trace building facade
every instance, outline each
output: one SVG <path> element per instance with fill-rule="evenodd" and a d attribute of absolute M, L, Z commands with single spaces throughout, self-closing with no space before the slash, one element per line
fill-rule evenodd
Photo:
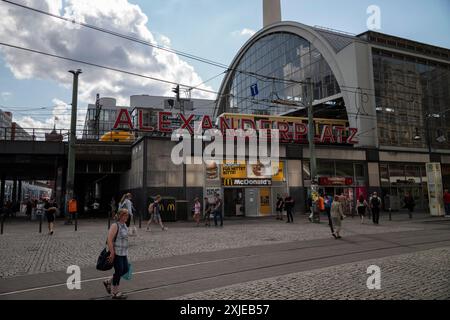
<path fill-rule="evenodd" d="M 313 91 L 313 112 L 315 120 L 315 134 L 319 136 L 323 126 L 315 119 L 344 120 L 357 131 L 355 144 L 341 147 L 316 145 L 317 169 L 317 179 L 320 189 L 329 194 L 345 194 L 354 205 L 357 196 L 377 191 L 382 195 L 384 208 L 398 209 L 406 192 L 412 194 L 419 209 L 428 209 L 428 193 L 426 163 L 440 163 L 443 186 L 448 188 L 450 184 L 450 110 L 448 106 L 450 87 L 450 50 L 436 47 L 371 31 L 358 35 L 352 35 L 293 22 L 275 22 L 256 33 L 237 53 L 222 84 L 215 116 L 225 112 L 255 114 L 259 120 L 270 115 L 283 115 L 303 117 L 307 115 L 307 84 L 312 81 Z M 299 174 L 295 179 L 288 179 L 287 192 L 294 194 L 301 211 L 311 183 L 308 145 L 285 145 L 288 176 L 295 172 Z M 267 194 L 266 190 L 251 187 L 248 191 L 252 194 Z M 226 194 L 229 187 L 220 185 Z M 273 202 L 275 191 L 270 197 Z M 247 193 L 246 189 L 237 191 Z"/>

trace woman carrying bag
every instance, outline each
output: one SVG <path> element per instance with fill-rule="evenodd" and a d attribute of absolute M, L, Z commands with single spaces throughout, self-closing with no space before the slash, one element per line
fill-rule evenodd
<path fill-rule="evenodd" d="M 113 263 L 115 271 L 112 278 L 103 282 L 107 292 L 112 295 L 112 299 L 125 299 L 128 297 L 119 291 L 120 278 L 128 273 L 129 269 L 128 257 L 128 228 L 126 224 L 129 217 L 128 209 L 123 208 L 118 211 L 118 222 L 111 225 L 108 235 L 107 246 L 109 250 L 110 254 L 108 258 L 109 263 Z"/>
<path fill-rule="evenodd" d="M 340 234 L 341 226 L 341 221 L 344 219 L 345 215 L 343 214 L 343 210 L 342 205 L 340 201 L 341 200 L 339 196 L 335 196 L 335 198 L 331 206 L 331 211 L 330 213 L 334 229 L 334 233 L 332 234 L 335 239 L 339 239 L 341 238 Z"/>

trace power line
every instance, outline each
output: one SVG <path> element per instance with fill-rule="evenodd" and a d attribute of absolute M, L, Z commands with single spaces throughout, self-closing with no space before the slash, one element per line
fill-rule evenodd
<path fill-rule="evenodd" d="M 233 71 L 257 77 L 262 77 L 272 81 L 281 81 L 299 84 L 308 84 L 305 82 L 288 79 L 284 79 L 262 75 L 251 72 L 241 70 L 234 68 L 230 68 L 226 65 L 215 61 L 197 56 L 181 51 L 158 45 L 149 42 L 138 38 L 126 35 L 113 31 L 107 29 L 76 21 L 76 20 L 67 18 L 34 8 L 11 1 L 7 0 L 2 0 L 3 2 L 23 8 L 32 11 L 75 24 L 101 32 L 105 33 L 145 45 L 170 52 L 182 56 L 218 67 L 226 69 L 224 72 Z M 376 91 L 377 89 L 366 88 L 347 86 L 340 85 L 340 88 L 347 88 L 370 91 Z M 395 91 L 398 93 L 403 93 L 411 95 L 423 96 L 444 99 L 448 99 L 444 97 L 428 96 L 418 93 Z M 222 74 L 221 72 L 220 74 L 194 87 L 183 85 L 182 86 L 192 89 L 191 90 L 213 79 Z M 219 96 L 223 96 L 216 92 L 202 89 L 197 89 L 207 92 L 216 94 Z M 304 67 L 305 68 L 321 61 L 317 60 Z M 404 74 L 401 77 L 409 77 L 417 79 L 417 77 Z M 176 83 L 160 79 L 157 81 L 162 81 L 167 83 L 176 84 Z M 444 72 L 438 78 L 446 75 Z M 302 56 L 311 53 L 309 52 L 302 55 Z M 151 79 L 156 81 L 156 78 Z"/>
<path fill-rule="evenodd" d="M 70 61 L 88 65 L 108 70 L 122 73 L 130 75 L 171 84 L 176 86 L 178 83 L 166 80 L 148 76 L 128 71 L 92 63 L 56 55 L 32 49 L 22 47 L 0 42 L 0 45 L 10 47 L 15 49 L 22 50 L 51 57 Z M 412 102 L 405 99 L 398 98 L 394 98 L 368 93 L 364 93 L 364 95 L 384 98 L 398 100 L 402 100 Z M 219 96 L 233 96 L 230 94 L 220 94 L 217 92 L 199 88 L 194 89 L 197 90 L 215 94 Z M 360 92 L 349 90 L 341 89 L 341 91 L 351 92 L 356 94 Z M 191 86 L 181 84 L 183 87 L 192 88 Z M 271 80 L 278 80 L 275 78 L 271 77 Z M 303 106 L 301 105 L 295 104 L 295 106 Z M 296 83 L 302 84 L 302 82 L 298 82 Z M 242 99 L 249 99 L 246 97 Z"/>
<path fill-rule="evenodd" d="M 188 88 L 192 87 L 187 85 L 178 83 L 171 81 L 162 79 L 140 74 L 116 68 L 109 67 L 93 63 L 71 58 L 61 56 L 40 51 L 36 50 L 0 42 L 0 45 L 16 49 L 30 52 L 47 56 L 60 59 L 78 63 L 87 65 L 108 70 L 117 72 L 148 79 L 165 83 L 173 85 L 179 85 Z M 217 92 L 205 89 L 199 88 L 194 89 L 197 90 L 215 94 L 217 94 Z"/>

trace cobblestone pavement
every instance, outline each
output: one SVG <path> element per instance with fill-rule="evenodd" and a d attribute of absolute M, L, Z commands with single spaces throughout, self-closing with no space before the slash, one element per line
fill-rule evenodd
<path fill-rule="evenodd" d="M 138 236 L 130 238 L 130 245 L 129 256 L 132 261 L 142 261 L 148 259 L 203 252 L 304 240 L 310 240 L 330 237 L 330 232 L 326 223 L 312 224 L 308 222 L 305 216 L 296 216 L 296 223 L 290 224 L 273 219 L 249 220 L 225 220 L 225 228 L 215 228 L 195 227 L 193 223 L 180 222 L 167 224 L 169 231 L 162 231 L 153 224 L 151 232 L 146 232 L 144 222 L 142 229 L 138 229 Z M 38 234 L 38 222 L 12 222 L 5 225 L 5 233 L 0 236 L 0 278 L 7 278 L 21 275 L 64 270 L 70 265 L 77 265 L 81 267 L 94 266 L 97 258 L 106 240 L 107 230 L 107 220 L 82 220 L 79 224 L 79 228 L 76 233 L 73 226 L 63 225 L 62 221 L 57 221 L 54 236 L 47 235 L 46 224 L 43 224 L 43 234 Z M 370 223 L 361 225 L 358 218 L 347 218 L 343 223 L 342 236 L 349 236 L 359 234 L 369 234 L 418 230 L 423 228 L 420 224 L 413 224 L 398 222 L 381 221 L 380 226 L 375 226 Z"/>
<path fill-rule="evenodd" d="M 358 300 L 385 299 L 399 300 L 418 299 L 435 300 L 450 299 L 450 246 L 412 253 L 339 265 L 335 266 L 248 282 L 182 296 L 175 298 L 174 300 L 285 300 L 305 300 L 309 299 L 330 300 Z M 381 270 L 381 290 L 368 290 L 366 283 L 368 278 L 367 269 L 371 265 L 378 265 Z"/>

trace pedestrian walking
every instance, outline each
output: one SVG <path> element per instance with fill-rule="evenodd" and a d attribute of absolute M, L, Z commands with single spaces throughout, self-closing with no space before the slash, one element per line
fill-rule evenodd
<path fill-rule="evenodd" d="M 325 204 L 325 211 L 327 215 L 330 229 L 331 230 L 331 234 L 334 234 L 333 223 L 332 224 L 331 213 L 331 206 L 333 202 L 333 197 L 330 195 L 326 195 L 324 196 Z"/>
<path fill-rule="evenodd" d="M 126 208 L 119 209 L 117 222 L 111 225 L 108 235 L 107 243 L 110 254 L 108 258 L 109 262 L 114 264 L 114 273 L 111 279 L 105 280 L 103 283 L 106 289 L 107 293 L 112 295 L 112 299 L 127 299 L 126 295 L 119 291 L 120 280 L 123 275 L 127 274 L 129 270 L 128 255 L 128 228 L 126 223 L 129 219 L 129 214 Z"/>
<path fill-rule="evenodd" d="M 215 195 L 214 207 L 213 211 L 214 215 L 214 221 L 216 228 L 218 225 L 217 218 L 220 218 L 220 227 L 223 227 L 222 205 L 222 201 L 219 194 L 217 192 Z"/>
<path fill-rule="evenodd" d="M 364 218 L 368 207 L 368 203 L 367 202 L 364 198 L 364 194 L 360 194 L 356 204 L 358 213 L 361 219 L 361 224 L 365 223 L 364 222 Z"/>
<path fill-rule="evenodd" d="M 150 217 L 149 221 L 147 223 L 147 231 L 151 231 L 151 230 L 150 226 L 152 222 L 159 225 L 163 231 L 165 231 L 169 229 L 163 225 L 160 213 L 160 208 L 161 196 L 157 195 L 154 202 L 149 205 L 148 210 Z"/>
<path fill-rule="evenodd" d="M 26 212 L 27 220 L 31 220 L 32 214 L 33 204 L 29 198 L 26 203 Z"/>
<path fill-rule="evenodd" d="M 332 219 L 332 223 L 334 228 L 334 233 L 332 234 L 335 239 L 341 239 L 340 232 L 342 224 L 342 221 L 345 217 L 343 210 L 342 204 L 339 196 L 335 196 L 335 198 L 331 206 L 330 214 Z"/>
<path fill-rule="evenodd" d="M 320 223 L 320 216 L 324 211 L 325 213 L 325 201 L 323 195 L 323 193 L 321 192 L 318 197 L 316 201 L 316 211 L 314 216 L 313 219 L 314 222 Z"/>
<path fill-rule="evenodd" d="M 121 200 L 119 204 L 119 210 L 124 208 L 128 210 L 128 219 L 126 222 L 127 227 L 131 226 L 130 225 L 131 219 L 133 216 L 133 205 L 131 199 L 132 199 L 132 195 L 131 193 L 127 193 L 123 195 Z"/>
<path fill-rule="evenodd" d="M 382 203 L 380 198 L 378 197 L 377 192 L 374 192 L 370 200 L 370 207 L 372 211 L 372 220 L 374 224 L 378 225 L 379 223 L 379 215 L 381 204 Z"/>
<path fill-rule="evenodd" d="M 284 202 L 283 198 L 278 194 L 277 193 L 276 211 L 276 219 L 279 220 L 283 220 L 283 216 Z"/>
<path fill-rule="evenodd" d="M 293 216 L 292 212 L 295 204 L 295 202 L 291 196 L 287 194 L 285 195 L 284 204 L 287 213 L 287 217 L 288 221 L 285 223 L 293 223 Z"/>
<path fill-rule="evenodd" d="M 193 217 L 196 222 L 196 226 L 198 227 L 200 223 L 201 208 L 201 204 L 198 197 L 197 196 L 194 200 L 194 215 Z"/>
<path fill-rule="evenodd" d="M 450 194 L 447 188 L 446 190 L 445 188 L 443 198 L 444 201 L 445 213 L 446 216 L 450 216 Z"/>
<path fill-rule="evenodd" d="M 54 200 L 48 201 L 49 200 L 45 200 L 44 209 L 46 214 L 48 225 L 49 235 L 53 235 L 54 231 L 54 223 L 57 210 L 57 206 Z"/>
<path fill-rule="evenodd" d="M 205 206 L 204 209 L 204 218 L 205 226 L 210 226 L 210 218 L 212 206 L 211 205 L 208 198 L 206 196 L 204 199 Z"/>
<path fill-rule="evenodd" d="M 408 209 L 410 214 L 414 211 L 415 203 L 414 199 L 410 193 L 408 192 L 405 193 L 404 202 L 404 207 Z"/>

